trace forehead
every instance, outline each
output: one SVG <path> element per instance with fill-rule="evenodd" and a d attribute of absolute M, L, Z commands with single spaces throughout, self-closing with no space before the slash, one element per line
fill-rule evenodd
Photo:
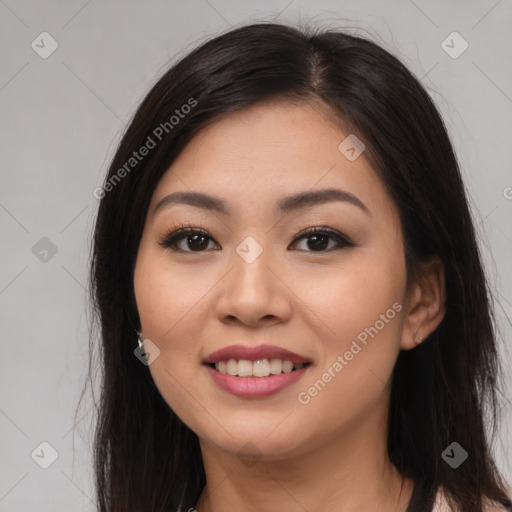
<path fill-rule="evenodd" d="M 342 188 L 357 196 L 366 204 L 372 204 L 380 209 L 393 208 L 386 190 L 363 152 L 355 159 L 350 160 L 340 148 L 350 135 L 335 118 L 326 105 L 317 102 L 299 103 L 273 102 L 256 105 L 224 116 L 204 128 L 191 140 L 161 179 L 153 195 L 152 207 L 165 196 L 175 191 L 197 191 L 214 194 L 226 198 L 229 203 L 241 208 L 267 205 L 269 199 L 288 194 L 333 187 Z"/>
<path fill-rule="evenodd" d="M 226 115 L 204 128 L 183 151 L 178 160 L 187 159 L 188 163 L 198 159 L 222 162 L 240 167 L 241 171 L 255 171 L 255 176 L 266 170 L 265 166 L 273 162 L 273 171 L 285 170 L 301 161 L 310 164 L 312 174 L 318 166 L 314 164 L 320 153 L 326 158 L 333 154 L 337 156 L 338 146 L 345 136 L 326 105 L 319 102 L 295 103 L 271 101 L 263 103 Z"/>

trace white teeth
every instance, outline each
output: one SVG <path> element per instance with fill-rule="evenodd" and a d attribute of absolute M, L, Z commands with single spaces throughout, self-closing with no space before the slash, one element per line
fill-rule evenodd
<path fill-rule="evenodd" d="M 252 364 L 252 375 L 256 377 L 268 377 L 270 374 L 270 365 L 268 359 L 262 359 L 260 360 L 254 361 Z"/>
<path fill-rule="evenodd" d="M 294 364 L 291 360 L 270 359 L 265 358 L 254 361 L 248 360 L 239 360 L 231 359 L 227 361 L 220 361 L 215 364 L 215 369 L 221 373 L 233 376 L 248 377 L 267 377 L 270 375 L 277 375 L 283 373 L 289 373 L 297 369 L 303 368 L 306 364 L 302 363 Z"/>
<path fill-rule="evenodd" d="M 293 363 L 290 361 L 284 361 L 283 364 L 283 370 L 282 368 L 283 373 L 290 373 L 293 369 Z"/>
<path fill-rule="evenodd" d="M 279 374 L 282 372 L 282 368 L 283 364 L 282 360 L 276 359 L 271 359 L 270 364 L 270 372 L 273 374 Z"/>
<path fill-rule="evenodd" d="M 238 364 L 236 360 L 232 359 L 230 359 L 226 364 L 226 373 L 230 375 L 234 376 L 238 374 Z"/>
<path fill-rule="evenodd" d="M 239 360 L 238 363 L 238 375 L 242 377 L 252 376 L 252 361 L 248 360 Z"/>

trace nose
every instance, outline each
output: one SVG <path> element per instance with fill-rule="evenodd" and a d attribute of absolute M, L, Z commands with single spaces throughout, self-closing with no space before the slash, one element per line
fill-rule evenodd
<path fill-rule="evenodd" d="M 250 263 L 246 261 L 235 252 L 232 259 L 232 269 L 222 281 L 216 306 L 216 315 L 221 322 L 234 324 L 238 323 L 252 328 L 272 325 L 283 322 L 290 318 L 292 307 L 290 298 L 293 294 L 289 288 L 286 277 L 275 260 L 271 260 L 271 250 L 264 250 L 256 260 Z"/>

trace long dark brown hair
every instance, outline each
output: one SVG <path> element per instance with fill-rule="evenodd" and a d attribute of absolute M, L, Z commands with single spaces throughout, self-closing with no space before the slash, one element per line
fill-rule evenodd
<path fill-rule="evenodd" d="M 493 460 L 491 441 L 497 432 L 499 365 L 490 288 L 484 274 L 473 222 L 458 164 L 442 118 L 422 85 L 398 59 L 370 40 L 341 31 L 300 29 L 272 23 L 238 27 L 206 42 L 176 63 L 159 79 L 141 103 L 120 142 L 105 179 L 94 230 L 90 276 L 93 316 L 89 378 L 93 382 L 93 370 L 99 370 L 101 395 L 96 407 L 97 419 L 94 443 L 94 464 L 98 509 L 102 512 L 165 512 L 193 508 L 206 482 L 197 435 L 180 420 L 160 395 L 147 368 L 134 355 L 140 323 L 134 297 L 133 270 L 150 199 L 159 181 L 187 143 L 208 124 L 222 116 L 272 98 L 298 102 L 319 99 L 329 106 L 338 122 L 365 142 L 366 154 L 398 208 L 403 227 L 408 283 L 419 277 L 420 261 L 435 254 L 444 262 L 447 300 L 445 318 L 427 340 L 413 350 L 400 352 L 394 370 L 389 415 L 388 454 L 398 471 L 422 484 L 430 504 L 442 485 L 455 511 L 481 512 L 484 498 L 510 505 L 507 489 Z M 455 471 L 440 456 L 454 440 L 470 455 Z M 155 144 L 143 158 L 129 161 L 151 139 Z M 95 339 L 99 339 L 99 366 L 94 364 Z"/>

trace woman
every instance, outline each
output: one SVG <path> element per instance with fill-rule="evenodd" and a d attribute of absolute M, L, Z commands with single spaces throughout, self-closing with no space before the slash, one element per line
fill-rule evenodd
<path fill-rule="evenodd" d="M 494 426 L 498 361 L 488 292 L 463 183 L 444 123 L 424 88 L 398 60 L 373 42 L 341 32 L 308 32 L 277 24 L 256 24 L 232 30 L 201 45 L 166 72 L 142 102 L 119 145 L 100 193 L 101 199 L 94 236 L 91 283 L 101 327 L 103 383 L 95 445 L 96 484 L 100 511 L 291 511 L 300 510 L 459 511 L 506 510 L 510 505 L 509 492 L 493 461 L 486 427 Z"/>

